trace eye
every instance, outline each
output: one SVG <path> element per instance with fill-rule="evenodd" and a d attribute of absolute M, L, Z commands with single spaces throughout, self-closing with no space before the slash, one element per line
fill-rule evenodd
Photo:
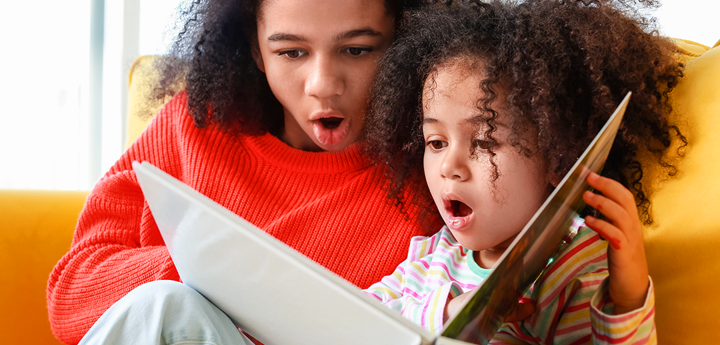
<path fill-rule="evenodd" d="M 447 147 L 447 142 L 440 140 L 430 140 L 425 144 L 433 151 L 439 151 L 446 147 Z"/>
<path fill-rule="evenodd" d="M 480 139 L 474 139 L 472 142 L 472 147 L 481 151 L 487 151 L 491 149 L 497 145 L 497 143 L 493 141 Z"/>
<path fill-rule="evenodd" d="M 344 48 L 344 50 L 353 56 L 361 56 L 374 50 L 372 49 L 374 48 L 366 47 L 347 47 L 349 48 Z"/>
<path fill-rule="evenodd" d="M 288 50 L 280 51 L 277 55 L 288 57 L 286 58 L 292 59 L 296 59 L 308 53 L 304 50 L 300 50 L 296 49 L 294 50 Z"/>

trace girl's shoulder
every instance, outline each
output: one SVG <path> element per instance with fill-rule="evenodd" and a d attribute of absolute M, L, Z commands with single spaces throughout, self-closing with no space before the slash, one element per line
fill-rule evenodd
<path fill-rule="evenodd" d="M 153 119 L 153 122 L 171 123 L 174 125 L 185 125 L 189 124 L 192 125 L 192 119 L 189 115 L 188 108 L 188 98 L 186 90 L 182 90 L 171 98 L 160 110 Z"/>
<path fill-rule="evenodd" d="M 408 262 L 431 258 L 439 255 L 459 258 L 467 255 L 468 250 L 463 248 L 452 235 L 449 229 L 445 225 L 438 232 L 431 236 L 416 236 L 411 239 L 408 254 Z"/>
<path fill-rule="evenodd" d="M 193 147 L 197 145 L 220 144 L 224 145 L 241 143 L 247 136 L 239 131 L 234 132 L 221 130 L 219 126 L 213 121 L 208 121 L 204 126 L 200 127 L 196 124 L 193 118 L 190 114 L 189 103 L 189 98 L 186 91 L 182 90 L 173 96 L 158 112 L 153 118 L 151 122 L 141 136 L 146 136 L 150 135 L 152 139 L 165 145 L 174 144 L 185 147 Z"/>
<path fill-rule="evenodd" d="M 159 109 L 156 113 L 151 110 L 140 112 L 133 116 L 144 116 L 151 115 L 150 118 L 139 118 L 141 122 L 147 123 L 147 127 L 140 131 L 138 139 L 139 141 L 143 136 L 147 137 L 148 133 L 157 136 L 159 135 L 167 138 L 167 136 L 174 136 L 179 132 L 193 131 L 195 127 L 193 121 L 188 112 L 188 97 L 186 91 L 183 90 L 173 96 L 163 105 Z M 154 108 L 158 106 L 157 101 L 152 99 L 146 99 L 139 107 Z"/>

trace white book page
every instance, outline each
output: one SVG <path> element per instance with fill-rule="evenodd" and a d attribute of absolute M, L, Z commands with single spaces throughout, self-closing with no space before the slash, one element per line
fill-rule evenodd
<path fill-rule="evenodd" d="M 148 163 L 134 163 L 133 165 L 144 193 L 183 282 L 197 290 L 227 314 L 241 328 L 266 344 L 431 344 L 435 338 L 431 333 L 378 302 L 353 285 L 206 197 Z"/>

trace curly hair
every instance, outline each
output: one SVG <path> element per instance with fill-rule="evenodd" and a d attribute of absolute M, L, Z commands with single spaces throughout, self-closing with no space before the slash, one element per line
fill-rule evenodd
<path fill-rule="evenodd" d="M 596 0 L 528 0 L 517 4 L 506 1 L 458 3 L 450 1 L 407 13 L 397 39 L 382 60 L 370 102 L 366 131 L 368 152 L 376 161 L 386 163 L 388 176 L 392 181 L 390 196 L 400 205 L 411 202 L 435 211 L 429 191 L 407 200 L 403 191 L 406 187 L 424 181 L 423 163 L 424 141 L 422 134 L 422 93 L 425 82 L 440 65 L 461 58 L 484 61 L 479 68 L 483 78 L 478 87 L 483 96 L 476 103 L 478 110 L 488 115 L 484 128 L 484 139 L 497 143 L 493 135 L 498 114 L 491 106 L 498 97 L 505 97 L 509 112 L 513 114 L 508 142 L 526 156 L 539 155 L 546 161 L 550 176 L 562 178 L 573 165 L 628 91 L 633 91 L 632 97 L 612 150 L 602 171 L 603 175 L 618 181 L 634 192 L 643 223 L 650 224 L 652 220 L 649 211 L 648 189 L 641 181 L 646 168 L 635 158 L 639 152 L 651 154 L 669 177 L 678 172 L 672 162 L 681 155 L 687 141 L 677 128 L 669 124 L 667 116 L 672 109 L 668 96 L 683 75 L 683 66 L 672 58 L 673 44 L 654 31 L 654 21 L 643 17 L 627 3 Z M 521 139 L 529 125 L 537 131 L 537 147 L 527 147 Z M 680 140 L 676 158 L 665 155 L 675 140 Z M 583 213 L 598 215 L 596 210 L 586 209 Z M 494 166 L 493 151 L 489 148 L 490 160 Z M 498 178 L 500 173 L 495 165 L 494 179 Z"/>
<path fill-rule="evenodd" d="M 189 112 L 196 126 L 203 128 L 210 122 L 215 122 L 222 129 L 250 135 L 258 135 L 268 132 L 275 133 L 284 127 L 282 107 L 272 93 L 265 75 L 257 66 L 252 54 L 252 47 L 257 44 L 257 20 L 261 15 L 263 0 L 193 0 L 179 11 L 180 30 L 170 49 L 167 57 L 156 61 L 156 69 L 161 72 L 152 97 L 159 99 L 173 95 L 183 86 L 187 92 Z M 386 9 L 398 22 L 404 8 L 418 7 L 416 0 L 385 0 Z"/>

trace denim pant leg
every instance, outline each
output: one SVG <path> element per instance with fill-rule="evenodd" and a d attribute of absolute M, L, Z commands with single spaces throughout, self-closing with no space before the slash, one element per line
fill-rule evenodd
<path fill-rule="evenodd" d="M 79 344 L 190 344 L 239 345 L 252 344 L 236 327 L 225 314 L 195 290 L 183 284 L 173 281 L 155 281 L 137 287 L 109 308 L 92 327 Z"/>

